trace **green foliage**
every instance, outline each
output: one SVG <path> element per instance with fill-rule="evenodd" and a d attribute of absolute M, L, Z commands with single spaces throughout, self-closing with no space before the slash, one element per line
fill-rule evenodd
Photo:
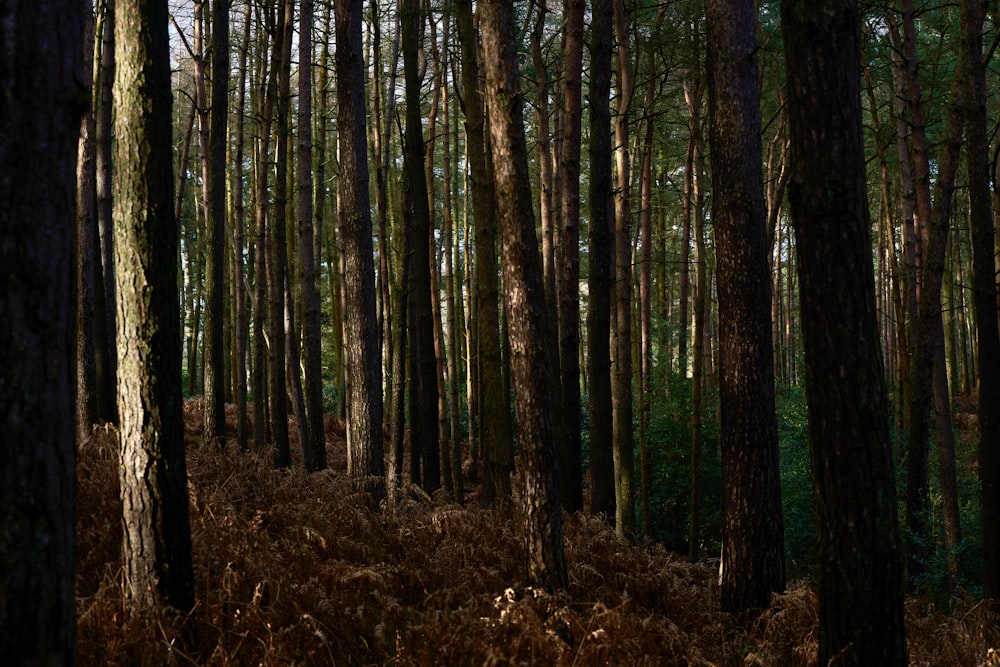
<path fill-rule="evenodd" d="M 790 580 L 808 576 L 815 561 L 815 524 L 813 508 L 811 472 L 808 437 L 808 422 L 807 407 L 804 390 L 799 386 L 784 385 L 776 388 L 776 405 L 782 490 L 782 507 L 785 532 L 786 571 Z"/>

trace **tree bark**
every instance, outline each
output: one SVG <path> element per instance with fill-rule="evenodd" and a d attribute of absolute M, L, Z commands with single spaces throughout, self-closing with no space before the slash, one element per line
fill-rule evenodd
<path fill-rule="evenodd" d="M 229 14 L 230 0 L 212 0 L 212 33 L 211 66 L 212 84 L 208 146 L 206 288 L 204 355 L 205 379 L 204 383 L 205 421 L 204 438 L 209 442 L 225 443 L 224 301 L 225 232 L 227 223 L 226 176 L 228 132 L 230 63 Z"/>
<path fill-rule="evenodd" d="M 818 536 L 819 602 L 819 664 L 873 665 L 906 665 L 907 655 L 903 606 L 903 577 L 885 387 L 877 324 L 861 124 L 859 18 L 856 0 L 787 0 L 782 4 L 793 173 L 788 187 L 792 218 L 795 227 L 807 377 L 810 446 Z"/>
<path fill-rule="evenodd" d="M 417 465 L 422 464 L 422 471 L 411 466 L 411 478 L 428 491 L 435 491 L 441 486 L 438 414 L 438 394 L 429 254 L 430 218 L 427 183 L 424 171 L 424 143 L 420 108 L 421 86 L 418 58 L 418 31 L 421 13 L 419 0 L 400 0 L 401 29 L 406 103 L 404 142 L 404 156 L 405 186 L 409 192 L 404 211 L 410 243 L 410 326 L 409 330 L 412 380 L 410 387 L 411 459 Z"/>
<path fill-rule="evenodd" d="M 978 414 L 980 437 L 978 448 L 981 495 L 983 562 L 983 594 L 995 611 L 1000 605 L 1000 572 L 996 566 L 1000 559 L 1000 408 L 1000 336 L 997 326 L 997 294 L 994 251 L 994 223 L 989 188 L 986 78 L 982 54 L 981 29 L 985 4 L 984 0 L 963 0 L 960 4 L 962 29 L 961 48 L 969 65 L 966 78 L 969 89 L 966 108 L 967 146 L 967 170 L 970 177 L 970 218 L 973 258 L 973 296 L 979 347 L 978 352 L 980 377 Z"/>
<path fill-rule="evenodd" d="M 582 103 L 581 97 L 585 0 L 564 0 L 563 122 L 562 151 L 560 157 L 561 197 L 560 264 L 557 283 L 558 303 L 558 342 L 560 383 L 558 412 L 563 416 L 559 433 L 560 451 L 560 495 L 565 510 L 573 512 L 583 508 L 582 481 L 582 453 L 580 420 L 581 402 L 579 353 L 580 349 L 580 298 L 579 289 L 580 267 L 579 249 Z"/>
<path fill-rule="evenodd" d="M 74 289 L 73 280 L 75 167 L 82 120 L 89 101 L 83 62 L 84 13 L 91 7 L 80 2 L 47 1 L 7 2 L 0 9 L 0 23 L 5 26 L 4 56 L 0 61 L 0 87 L 5 101 L 0 110 L 0 267 L 0 403 L 4 406 L 0 420 L 0 594 L 0 663 L 13 665 L 76 664 L 75 531 L 76 475 L 73 358 Z"/>
<path fill-rule="evenodd" d="M 771 289 L 762 162 L 760 99 L 756 50 L 756 12 L 753 0 L 709 0 L 706 7 L 708 56 L 707 65 L 712 161 L 713 202 L 712 221 L 715 229 L 720 333 L 720 442 L 723 483 L 723 570 L 721 586 L 722 610 L 735 613 L 768 608 L 772 594 L 785 588 L 783 529 L 771 327 Z"/>
<path fill-rule="evenodd" d="M 344 273 L 344 323 L 346 360 L 348 471 L 378 501 L 384 493 L 385 477 L 382 432 L 383 400 L 381 382 L 381 358 L 378 340 L 378 322 L 376 310 L 375 276 L 367 153 L 365 97 L 357 92 L 364 87 L 364 65 L 362 41 L 363 0 L 336 0 L 334 4 L 340 168 L 338 214 Z"/>
<path fill-rule="evenodd" d="M 313 217 L 312 60 L 313 0 L 301 0 L 300 7 L 298 99 L 298 149 L 297 156 L 298 196 L 296 209 L 299 252 L 300 283 L 303 319 L 303 346 L 302 351 L 305 373 L 305 398 L 308 421 L 307 442 L 302 444 L 306 469 L 313 471 L 326 468 L 326 453 L 323 420 L 323 396 L 320 318 L 320 299 L 316 281 Z"/>
<path fill-rule="evenodd" d="M 613 0 L 615 33 L 617 40 L 617 80 L 618 106 L 615 121 L 615 157 L 616 173 L 615 222 L 615 269 L 612 386 L 613 416 L 613 450 L 616 496 L 616 529 L 619 535 L 633 537 L 636 529 L 634 490 L 634 479 L 632 373 L 632 298 L 631 189 L 631 161 L 628 151 L 629 139 L 628 116 L 634 84 L 631 66 L 629 45 L 631 7 L 626 5 L 627 0 Z"/>
<path fill-rule="evenodd" d="M 487 0 L 480 5 L 486 72 L 486 94 L 490 119 L 490 132 L 502 241 L 505 309 L 508 319 L 512 375 L 517 419 L 517 435 L 521 448 L 522 507 L 526 553 L 526 577 L 529 583 L 551 589 L 566 588 L 568 581 L 563 542 L 562 517 L 556 481 L 558 473 L 557 441 L 554 432 L 554 391 L 556 380 L 549 351 L 545 346 L 547 326 L 542 268 L 536 240 L 523 116 L 523 103 L 519 86 L 512 3 L 505 0 Z"/>
<path fill-rule="evenodd" d="M 514 467 L 514 446 L 509 414 L 509 395 L 504 389 L 499 316 L 500 302 L 496 246 L 497 242 L 497 216 L 493 177 L 488 146 L 477 51 L 478 44 L 470 0 L 455 0 L 456 25 L 462 48 L 462 88 L 464 92 L 463 107 L 468 148 L 474 221 L 474 313 L 479 371 L 479 438 L 484 458 L 484 495 L 488 504 L 508 504 L 511 496 L 511 473 Z"/>
<path fill-rule="evenodd" d="M 162 602 L 184 612 L 194 604 L 192 556 L 183 432 L 177 266 L 178 239 L 173 204 L 170 73 L 166 2 L 119 1 L 116 5 L 117 63 L 115 82 L 115 163 L 121 165 L 114 177 L 117 285 L 120 440 L 121 444 L 120 477 L 123 511 L 125 593 L 133 611 Z"/>
<path fill-rule="evenodd" d="M 612 67 L 613 13 L 612 0 L 593 0 L 592 5 L 591 41 L 590 120 L 589 161 L 590 165 L 589 203 L 590 207 L 587 331 L 587 373 L 589 378 L 591 514 L 604 514 L 611 521 L 615 521 L 615 492 L 613 470 L 611 368 L 610 345 L 613 256 L 612 199 L 612 156 L 610 99 Z"/>

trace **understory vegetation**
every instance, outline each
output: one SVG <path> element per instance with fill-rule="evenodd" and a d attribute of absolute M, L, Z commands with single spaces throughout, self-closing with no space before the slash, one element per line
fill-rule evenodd
<path fill-rule="evenodd" d="M 392 503 L 379 508 L 347 478 L 343 422 L 329 415 L 325 421 L 330 469 L 309 475 L 299 466 L 275 470 L 269 452 L 247 453 L 201 444 L 202 402 L 193 399 L 184 405 L 197 604 L 188 616 L 162 608 L 127 614 L 122 588 L 116 434 L 99 426 L 79 451 L 78 653 L 80 665 L 764 665 L 815 665 L 817 644 L 817 597 L 807 577 L 796 581 L 757 619 L 747 622 L 719 611 L 716 561 L 691 562 L 657 542 L 626 543 L 602 519 L 579 514 L 566 517 L 565 538 L 570 584 L 565 592 L 551 594 L 522 585 L 523 562 L 516 517 L 481 508 L 470 483 L 465 507 L 449 503 L 442 492 L 432 497 L 413 487 L 404 487 Z M 960 594 L 946 608 L 920 597 L 906 603 L 910 658 L 912 665 L 1000 665 L 1000 631 L 995 617 L 971 595 Z M 791 530 L 803 519 L 785 516 Z"/>

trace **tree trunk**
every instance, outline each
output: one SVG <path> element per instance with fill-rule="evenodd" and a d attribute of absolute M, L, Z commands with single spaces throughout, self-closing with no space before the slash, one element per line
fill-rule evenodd
<path fill-rule="evenodd" d="M 0 23 L 6 26 L 0 80 L 5 102 L 0 109 L 0 236 L 0 313 L 0 404 L 4 405 L 0 422 L 0 547 L 0 663 L 13 665 L 76 664 L 75 531 L 76 477 L 73 358 L 74 288 L 73 281 L 75 168 L 82 120 L 88 103 L 83 61 L 84 12 L 91 11 L 89 3 L 48 1 L 7 2 L 0 9 Z"/>
<path fill-rule="evenodd" d="M 183 431 L 177 268 L 178 236 L 172 208 L 171 95 L 166 3 L 119 0 L 116 6 L 117 45 L 115 150 L 115 201 L 119 374 L 118 408 L 120 416 L 121 462 L 120 470 L 123 514 L 125 593 L 133 611 L 162 602 L 184 612 L 194 604 L 192 555 Z"/>
<path fill-rule="evenodd" d="M 856 1 L 824 2 L 788 0 L 782 4 L 793 172 L 789 188 L 792 219 L 795 226 L 807 379 L 810 442 L 818 533 L 819 607 L 819 664 L 872 665 L 906 665 L 907 655 L 903 606 L 903 579 L 885 386 L 877 326 L 861 122 L 859 20 Z"/>
<path fill-rule="evenodd" d="M 612 0 L 594 0 L 592 7 L 594 19 L 591 26 L 590 134 L 589 151 L 590 173 L 589 203 L 590 207 L 587 331 L 587 374 L 589 378 L 591 514 L 603 514 L 613 522 L 615 518 L 615 490 L 614 486 L 610 339 L 613 253 L 612 202 L 612 155 L 610 99 L 612 68 L 613 12 Z"/>
<path fill-rule="evenodd" d="M 117 424 L 117 371 L 114 244 L 113 197 L 112 193 L 113 101 L 112 91 L 115 74 L 115 0 L 103 0 L 103 19 L 99 73 L 98 99 L 95 122 L 96 140 L 96 170 L 97 222 L 100 247 L 99 284 L 95 290 L 95 365 L 97 387 L 96 418 Z"/>
<path fill-rule="evenodd" d="M 505 309 L 508 319 L 518 438 L 522 466 L 519 472 L 523 485 L 522 513 L 526 551 L 526 578 L 529 583 L 551 589 L 566 588 L 568 580 L 563 543 L 562 517 L 556 482 L 558 471 L 557 441 L 553 429 L 554 390 L 556 381 L 544 333 L 547 329 L 544 286 L 535 230 L 523 117 L 523 106 L 518 77 L 513 5 L 502 0 L 487 0 L 480 5 L 492 150 L 502 241 Z"/>
<path fill-rule="evenodd" d="M 631 165 L 628 150 L 629 139 L 628 116 L 633 89 L 629 44 L 631 8 L 626 6 L 627 0 L 615 0 L 613 4 L 615 32 L 618 44 L 617 53 L 617 69 L 618 107 L 615 119 L 616 165 L 615 230 L 615 268 L 612 385 L 613 415 L 613 450 L 616 498 L 616 529 L 619 535 L 633 537 L 636 529 L 634 498 L 634 481 L 632 373 L 632 319 L 631 194 Z"/>
<path fill-rule="evenodd" d="M 340 168 L 338 211 L 344 273 L 344 327 L 346 348 L 348 471 L 378 501 L 384 493 L 385 476 L 382 434 L 383 400 L 381 382 L 381 362 L 376 305 L 373 235 L 369 191 L 365 101 L 364 96 L 356 93 L 364 87 L 364 68 L 362 36 L 363 0 L 336 0 L 334 5 L 335 19 L 337 90 Z"/>
<path fill-rule="evenodd" d="M 223 299 L 224 288 L 225 238 L 227 209 L 226 200 L 226 171 L 228 134 L 230 62 L 229 43 L 229 0 L 212 0 L 212 59 L 211 122 L 208 141 L 207 220 L 207 241 L 205 331 L 203 363 L 205 368 L 204 396 L 205 400 L 205 422 L 204 439 L 224 443 L 225 433 L 224 306 Z"/>
<path fill-rule="evenodd" d="M 275 465 L 280 468 L 289 467 L 291 463 L 288 428 L 288 394 L 286 386 L 285 309 L 285 282 L 288 274 L 287 223 L 286 210 L 288 194 L 288 126 L 290 62 L 294 0 L 279 0 L 277 8 L 277 24 L 275 34 L 275 48 L 272 53 L 271 66 L 276 69 L 275 124 L 275 156 L 274 203 L 272 214 L 268 218 L 266 241 L 268 301 L 267 307 L 268 377 L 270 428 L 275 448 Z"/>
<path fill-rule="evenodd" d="M 247 316 L 247 285 L 243 255 L 246 223 L 245 218 L 243 175 L 245 107 L 252 6 L 248 3 L 245 10 L 243 40 L 240 47 L 239 85 L 236 92 L 235 164 L 232 180 L 232 189 L 234 205 L 234 236 L 233 263 L 235 275 L 235 297 L 236 301 L 235 334 L 236 347 L 235 374 L 236 432 L 238 446 L 242 450 L 248 449 L 247 414 L 247 354 L 249 339 Z"/>
<path fill-rule="evenodd" d="M 772 594 L 785 588 L 783 529 L 770 310 L 769 242 L 766 232 L 766 207 L 763 189 L 760 101 L 756 48 L 756 12 L 753 0 L 709 0 L 706 7 L 708 56 L 707 65 L 712 161 L 713 202 L 712 221 L 715 229 L 720 331 L 720 442 L 723 483 L 723 570 L 721 586 L 722 610 L 735 613 L 768 608 Z"/>
<path fill-rule="evenodd" d="M 316 261 L 313 228 L 312 56 L 313 0 L 301 0 L 300 7 L 298 101 L 298 133 L 297 172 L 298 176 L 297 225 L 300 262 L 300 283 L 303 317 L 303 357 L 305 373 L 305 398 L 308 421 L 307 442 L 302 444 L 306 469 L 313 471 L 326 468 L 326 453 L 323 420 L 323 396 L 320 318 L 320 299 L 316 281 Z"/>
<path fill-rule="evenodd" d="M 511 473 L 514 467 L 514 448 L 509 413 L 509 395 L 505 390 L 499 319 L 498 267 L 496 250 L 497 216 L 493 177 L 489 156 L 477 52 L 478 42 L 473 22 L 471 0 L 455 0 L 456 25 L 462 48 L 462 88 L 465 95 L 463 100 L 474 217 L 474 282 L 475 286 L 473 319 L 476 323 L 476 344 L 479 369 L 479 438 L 484 460 L 484 496 L 488 504 L 508 504 L 511 496 Z"/>
<path fill-rule="evenodd" d="M 404 162 L 405 180 L 408 196 L 404 205 L 404 217 L 407 221 L 407 234 L 410 239 L 410 339 L 411 371 L 413 379 L 410 386 L 411 457 L 418 457 L 423 466 L 422 472 L 411 466 L 411 478 L 432 493 L 441 486 L 440 476 L 437 378 L 429 254 L 430 222 L 427 185 L 424 170 L 424 146 L 420 105 L 420 76 L 418 58 L 418 31 L 421 13 L 419 0 L 400 0 L 401 30 L 406 102 L 404 145 Z"/>
<path fill-rule="evenodd" d="M 997 302 L 994 251 L 994 224 L 989 189 L 987 122 L 987 101 L 985 67 L 982 57 L 981 30 L 985 2 L 981 0 L 964 0 L 960 3 L 962 28 L 961 49 L 969 66 L 965 80 L 969 88 L 966 101 L 967 149 L 967 170 L 970 177 L 970 219 L 973 255 L 973 293 L 979 348 L 980 381 L 978 410 L 980 437 L 978 448 L 981 495 L 983 562 L 983 594 L 996 611 L 1000 597 L 1000 572 L 996 566 L 1000 559 L 1000 408 L 1000 337 L 997 327 Z"/>
<path fill-rule="evenodd" d="M 580 268 L 579 249 L 582 103 L 581 96 L 585 0 L 564 0 L 563 122 L 562 151 L 560 158 L 560 175 L 562 183 L 560 250 L 561 263 L 557 281 L 558 305 L 558 341 L 560 384 L 558 410 L 563 417 L 558 439 L 560 444 L 560 495 L 565 510 L 573 512 L 583 508 L 582 472 L 580 364 L 579 360 L 580 342 L 579 322 L 580 316 L 580 299 L 579 288 Z"/>

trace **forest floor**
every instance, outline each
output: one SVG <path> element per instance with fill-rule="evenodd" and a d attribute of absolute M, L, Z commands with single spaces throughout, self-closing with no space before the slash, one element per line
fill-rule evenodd
<path fill-rule="evenodd" d="M 343 423 L 329 416 L 326 425 L 330 470 L 308 475 L 299 467 L 275 471 L 269 455 L 201 445 L 201 401 L 187 401 L 185 408 L 190 503 L 197 604 L 187 615 L 156 608 L 129 617 L 123 604 L 116 437 L 112 430 L 98 427 L 78 454 L 78 652 L 80 665 L 266 665 L 816 665 L 818 601 L 810 582 L 793 582 L 757 620 L 745 623 L 720 611 L 716 565 L 692 562 L 655 544 L 628 544 L 600 519 L 579 514 L 565 517 L 565 546 L 570 582 L 568 589 L 555 595 L 523 585 L 523 559 L 516 520 L 478 506 L 473 498 L 465 507 L 406 488 L 391 507 L 379 508 L 347 478 Z M 996 618 L 969 596 L 961 596 L 945 611 L 923 599 L 909 599 L 906 610 L 911 665 L 1000 665 L 1000 631 Z"/>

